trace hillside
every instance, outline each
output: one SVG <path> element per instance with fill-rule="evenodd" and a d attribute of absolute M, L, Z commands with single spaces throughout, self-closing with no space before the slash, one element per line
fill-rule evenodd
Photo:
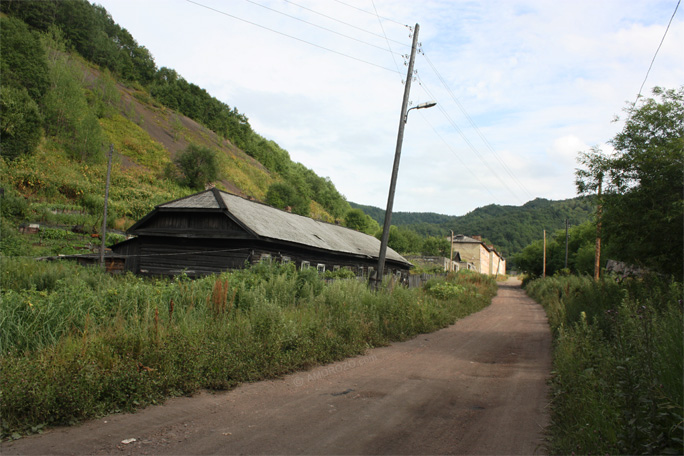
<path fill-rule="evenodd" d="M 249 197 L 282 208 L 289 206 L 296 212 L 326 221 L 340 220 L 350 207 L 329 179 L 318 176 L 302 164 L 293 162 L 287 151 L 253 131 L 246 116 L 186 80 L 169 68 L 157 69 L 152 56 L 124 29 L 114 22 L 105 9 L 82 0 L 28 2 L 8 0 L 0 3 L 2 86 L 0 104 L 2 108 L 0 178 L 2 193 L 3 234 L 21 222 L 38 222 L 44 225 L 79 225 L 89 232 L 98 232 L 101 225 L 107 164 L 106 151 L 113 145 L 113 164 L 107 222 L 110 228 L 125 229 L 158 204 L 193 193 L 208 184 L 241 196 Z M 190 148 L 206 152 L 216 176 L 206 182 L 199 179 L 192 181 L 179 158 L 189 153 Z"/>
<path fill-rule="evenodd" d="M 396 212 L 392 214 L 392 224 L 404 229 L 413 231 L 423 236 L 448 236 L 452 230 L 456 234 L 479 235 L 491 242 L 507 256 L 517 253 L 534 241 L 543 238 L 543 230 L 550 232 L 565 228 L 565 219 L 569 220 L 569 226 L 579 225 L 590 219 L 593 213 L 593 208 L 590 199 L 582 198 L 554 201 L 538 198 L 521 206 L 510 206 L 490 205 L 478 208 L 463 216 L 451 216 L 432 213 Z M 361 209 L 380 224 L 384 223 L 385 210 L 375 207 L 350 203 L 353 208 Z"/>

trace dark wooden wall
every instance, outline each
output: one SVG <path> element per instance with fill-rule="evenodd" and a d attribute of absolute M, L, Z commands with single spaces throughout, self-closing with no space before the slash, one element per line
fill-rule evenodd
<path fill-rule="evenodd" d="M 309 267 L 316 269 L 319 264 L 324 265 L 326 271 L 347 267 L 359 275 L 368 275 L 370 268 L 377 269 L 377 263 L 375 259 L 305 248 L 299 246 L 252 239 L 211 239 L 179 238 L 159 236 L 141 236 L 112 247 L 115 253 L 128 256 L 126 263 L 126 270 L 145 275 L 176 275 L 184 273 L 190 276 L 201 276 L 233 269 L 240 269 L 250 264 L 255 264 L 261 261 L 280 262 L 292 262 L 300 269 L 303 262 L 309 262 Z M 388 260 L 386 268 L 388 274 L 408 273 L 408 267 Z"/>

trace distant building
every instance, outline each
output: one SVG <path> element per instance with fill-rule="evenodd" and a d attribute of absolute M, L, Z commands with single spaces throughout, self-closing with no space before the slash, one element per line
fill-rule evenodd
<path fill-rule="evenodd" d="M 139 274 L 154 275 L 174 275 L 184 273 L 190 276 L 200 276 L 232 269 L 239 269 L 262 261 L 293 263 L 300 269 L 315 268 L 320 272 L 342 268 L 353 270 L 358 276 L 369 276 L 377 269 L 380 241 L 374 237 L 348 228 L 315 220 L 278 209 L 212 188 L 196 194 L 160 205 L 132 226 L 127 233 L 136 237 L 112 246 L 113 253 L 126 257 L 126 270 Z M 385 274 L 407 275 L 412 264 L 389 247 L 386 256 Z"/>
<path fill-rule="evenodd" d="M 429 268 L 438 268 L 444 271 L 448 271 L 471 270 L 475 270 L 475 265 L 462 260 L 458 252 L 454 252 L 453 260 L 449 258 L 440 256 L 406 256 L 406 259 L 410 261 L 414 265 L 418 267 Z"/>
<path fill-rule="evenodd" d="M 462 261 L 473 264 L 475 270 L 483 274 L 492 275 L 505 275 L 506 271 L 506 259 L 491 245 L 486 245 L 482 240 L 481 236 L 474 236 L 470 237 L 460 234 L 453 237 L 452 243 L 454 252 L 458 252 Z"/>

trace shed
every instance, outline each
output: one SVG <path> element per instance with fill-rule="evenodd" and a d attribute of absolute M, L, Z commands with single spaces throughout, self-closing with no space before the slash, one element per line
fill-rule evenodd
<path fill-rule="evenodd" d="M 110 247 L 115 253 L 126 256 L 126 269 L 135 273 L 153 275 L 173 275 L 184 273 L 190 276 L 199 276 L 239 268 L 262 261 L 293 262 L 299 268 L 315 267 L 320 271 L 348 268 L 360 275 L 368 276 L 376 269 L 381 242 L 374 237 L 348 228 L 294 214 L 212 188 L 208 190 L 160 205 L 132 226 L 126 233 L 135 237 Z M 387 249 L 386 268 L 388 274 L 407 274 L 412 264 L 393 250 Z"/>

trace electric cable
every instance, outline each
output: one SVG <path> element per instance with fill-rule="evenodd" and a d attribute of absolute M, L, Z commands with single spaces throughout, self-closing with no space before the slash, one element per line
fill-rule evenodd
<path fill-rule="evenodd" d="M 393 69 L 341 52 L 326 47 L 279 31 L 268 27 L 242 18 L 208 6 L 192 0 L 185 0 L 188 2 L 217 13 L 246 23 L 292 39 L 309 45 L 362 63 L 395 73 L 397 73 L 397 71 Z"/>
<path fill-rule="evenodd" d="M 376 15 L 372 12 L 370 12 L 352 5 L 351 5 L 340 0 L 332 0 L 334 1 L 341 4 L 364 13 L 371 15 Z M 410 26 L 406 24 L 396 21 L 390 18 L 384 17 L 380 17 L 384 20 L 389 21 L 394 23 L 405 27 L 410 28 Z"/>
<path fill-rule="evenodd" d="M 480 130 L 464 107 L 457 98 L 442 76 L 426 54 L 423 52 L 422 54 L 437 77 L 449 94 L 451 98 L 456 104 L 480 138 L 502 167 L 515 183 L 527 194 L 530 199 L 533 199 L 533 196 L 522 183 L 514 174 L 507 165 L 501 158 L 491 144 Z"/>
<path fill-rule="evenodd" d="M 383 35 L 378 34 L 357 26 L 341 20 L 326 14 L 316 11 L 312 9 L 289 0 L 281 0 L 298 7 L 302 9 L 334 21 L 347 26 L 368 34 L 381 38 L 383 38 Z M 398 44 L 410 48 L 410 44 L 405 43 L 397 40 L 390 39 L 388 40 Z M 385 34 L 384 38 L 388 39 Z"/>
<path fill-rule="evenodd" d="M 389 40 L 386 34 L 380 17 L 377 11 L 377 9 L 375 5 L 374 0 L 371 0 L 379 25 L 382 31 L 384 37 L 387 43 L 388 48 L 390 52 L 394 63 L 398 73 L 399 72 L 400 72 L 398 65 L 395 58 L 394 57 L 394 52 L 392 52 L 391 46 L 389 42 Z"/>
<path fill-rule="evenodd" d="M 487 162 L 482 155 L 472 143 L 462 130 L 451 117 L 441 104 L 437 102 L 437 107 L 454 129 L 462 138 L 471 150 L 479 159 L 482 163 L 497 180 L 519 201 L 525 203 L 509 186 L 504 179 L 501 178 L 491 166 Z M 419 76 L 418 79 L 420 85 L 426 92 L 431 99 L 437 101 L 437 99 L 431 92 Z"/>
<path fill-rule="evenodd" d="M 243 0 L 249 3 L 260 7 L 284 16 L 289 18 L 312 26 L 343 37 L 351 40 L 385 51 L 389 50 L 385 48 L 350 36 L 349 36 L 320 25 L 316 24 L 286 13 L 279 11 L 275 9 L 259 3 L 252 0 Z M 391 54 L 391 48 L 389 51 Z"/>
<path fill-rule="evenodd" d="M 659 45 L 658 46 L 652 59 L 648 69 L 645 77 L 641 85 L 639 90 L 635 101 L 632 106 L 628 119 L 631 117 L 631 111 L 633 111 L 638 101 L 641 96 L 641 93 L 651 70 L 655 61 L 657 55 L 668 33 L 669 29 L 679 7 L 681 0 L 678 0 L 677 4 L 667 26 Z"/>

